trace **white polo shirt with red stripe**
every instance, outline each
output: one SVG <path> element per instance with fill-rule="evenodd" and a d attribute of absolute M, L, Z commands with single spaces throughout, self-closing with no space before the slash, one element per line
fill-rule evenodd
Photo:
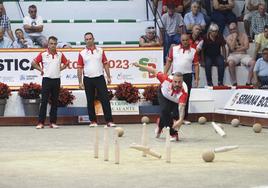
<path fill-rule="evenodd" d="M 192 65 L 194 64 L 198 64 L 199 60 L 197 52 L 193 47 L 189 46 L 188 48 L 184 48 L 181 44 L 177 45 L 172 47 L 174 48 L 170 49 L 168 57 L 171 62 L 172 60 L 172 73 L 179 72 L 180 72 L 183 74 L 192 73 Z"/>
<path fill-rule="evenodd" d="M 157 75 L 157 79 L 160 81 L 161 85 L 161 91 L 164 97 L 173 102 L 181 104 L 186 104 L 188 95 L 187 90 L 188 92 L 187 86 L 185 82 L 183 82 L 182 86 L 183 87 L 176 90 L 173 89 L 172 84 L 172 79 L 168 77 L 168 75 L 161 72 L 158 72 Z"/>
<path fill-rule="evenodd" d="M 67 64 L 67 60 L 63 53 L 61 52 L 57 52 L 56 50 L 55 54 L 53 54 L 48 50 L 44 52 L 40 52 L 36 58 L 33 60 L 40 65 L 40 63 L 43 70 L 43 77 L 52 78 L 52 79 L 59 78 L 60 78 L 60 71 L 61 73 L 60 67 L 61 63 L 66 64 Z"/>
<path fill-rule="evenodd" d="M 93 49 L 88 49 L 86 46 L 86 48 L 82 50 L 79 54 L 78 61 L 78 68 L 84 68 L 84 76 L 91 78 L 98 77 L 104 74 L 104 73 L 103 69 L 105 64 L 107 63 L 107 59 L 105 53 L 102 48 L 96 47 L 91 48 Z"/>

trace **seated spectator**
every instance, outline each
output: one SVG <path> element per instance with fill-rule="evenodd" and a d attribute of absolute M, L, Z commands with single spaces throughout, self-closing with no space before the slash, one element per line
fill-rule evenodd
<path fill-rule="evenodd" d="M 219 27 L 219 30 L 222 34 L 224 30 L 226 24 L 230 24 L 231 22 L 235 22 L 236 20 L 236 16 L 232 11 L 234 7 L 234 0 L 213 0 L 213 11 L 211 17 L 211 21 L 216 23 Z"/>
<path fill-rule="evenodd" d="M 58 48 L 72 48 L 71 44 L 66 42 L 58 42 L 57 47 Z"/>
<path fill-rule="evenodd" d="M 8 38 L 4 36 L 4 30 L 0 25 L 0 48 L 12 48 L 12 41 Z"/>
<path fill-rule="evenodd" d="M 156 31 L 154 27 L 147 27 L 146 30 L 146 35 L 141 36 L 139 40 L 139 46 L 144 47 L 149 47 L 160 46 L 160 38 L 156 35 Z"/>
<path fill-rule="evenodd" d="M 22 29 L 19 28 L 15 30 L 15 34 L 17 39 L 14 41 L 13 46 L 15 48 L 33 48 L 33 43 L 31 39 L 27 38 L 25 38 L 24 33 Z"/>
<path fill-rule="evenodd" d="M 237 86 L 236 71 L 236 67 L 240 62 L 249 69 L 248 72 L 248 76 L 247 80 L 246 85 L 252 85 L 251 80 L 252 82 L 253 73 L 253 69 L 255 64 L 255 60 L 248 54 L 247 55 L 247 51 L 249 48 L 249 41 L 247 35 L 238 31 L 237 24 L 233 22 L 229 26 L 229 30 L 230 34 L 226 37 L 227 44 L 229 48 L 229 53 L 230 53 L 227 59 L 227 60 L 229 67 L 230 76 L 233 86 Z"/>
<path fill-rule="evenodd" d="M 170 4 L 174 4 L 175 6 L 175 12 L 179 13 L 183 13 L 183 0 L 162 0 L 162 14 L 167 13 L 168 11 L 168 5 Z"/>
<path fill-rule="evenodd" d="M 168 12 L 163 15 L 162 14 L 163 28 L 161 28 L 162 38 L 164 38 L 164 62 L 168 52 L 171 45 L 172 44 L 179 44 L 180 42 L 180 37 L 181 35 L 184 31 L 184 26 L 183 19 L 180 13 L 176 13 L 175 10 L 175 6 L 174 4 L 170 4 L 169 6 L 168 4 Z"/>
<path fill-rule="evenodd" d="M 218 85 L 221 86 L 223 85 L 224 73 L 225 69 L 226 49 L 225 47 L 226 43 L 223 36 L 219 31 L 219 28 L 217 24 L 212 23 L 209 27 L 208 29 L 208 33 L 204 36 L 203 53 L 202 53 L 204 61 L 205 69 L 207 84 L 209 86 L 213 86 L 212 75 L 212 67 L 213 65 L 217 66 L 218 78 Z M 221 53 L 222 50 L 223 56 Z"/>
<path fill-rule="evenodd" d="M 200 11 L 200 5 L 195 0 L 191 5 L 191 11 L 186 14 L 185 13 L 184 19 L 184 23 L 186 27 L 187 31 L 187 33 L 191 33 L 194 25 L 200 25 L 203 31 L 204 29 L 205 31 L 206 22 L 205 24 L 204 16 Z"/>
<path fill-rule="evenodd" d="M 255 46 L 254 57 L 252 57 L 256 60 L 260 58 L 261 56 L 262 58 L 262 50 L 267 47 L 268 47 L 268 25 L 265 25 L 264 27 L 264 31 L 265 32 L 261 33 L 255 37 Z"/>
<path fill-rule="evenodd" d="M 251 26 L 253 34 L 254 37 L 259 34 L 263 32 L 265 24 L 266 25 L 268 25 L 268 14 L 266 13 L 266 9 L 264 4 L 259 4 L 258 8 L 258 12 L 256 12 L 256 13 L 252 15 Z"/>
<path fill-rule="evenodd" d="M 262 50 L 262 58 L 259 58 L 256 63 L 254 67 L 254 78 L 258 87 L 261 88 L 268 88 L 268 49 L 267 47 Z"/>
<path fill-rule="evenodd" d="M 31 5 L 28 9 L 29 17 L 28 15 L 24 17 L 23 22 L 23 27 L 25 31 L 33 42 L 44 48 L 48 47 L 47 46 L 47 41 L 46 37 L 42 35 L 43 27 L 43 20 L 41 16 L 37 15 L 37 8 L 35 5 Z"/>
<path fill-rule="evenodd" d="M 200 12 L 203 14 L 206 25 L 205 32 L 207 32 L 207 30 L 211 22 L 211 16 L 210 18 L 211 12 L 211 7 L 210 0 L 192 0 L 192 2 L 197 2 L 199 4 L 200 8 Z"/>
<path fill-rule="evenodd" d="M 251 21 L 252 15 L 257 13 L 258 7 L 261 4 L 265 4 L 265 1 L 263 0 L 246 0 L 245 3 L 245 13 L 243 21 L 244 19 L 244 27 L 245 31 L 249 38 L 250 39 L 251 39 L 250 30 Z"/>
<path fill-rule="evenodd" d="M 5 15 L 4 7 L 2 4 L 0 7 L 0 25 L 4 31 L 5 36 L 6 34 L 7 33 L 10 39 L 14 42 L 15 40 L 13 33 L 11 29 L 11 27 L 9 18 Z"/>

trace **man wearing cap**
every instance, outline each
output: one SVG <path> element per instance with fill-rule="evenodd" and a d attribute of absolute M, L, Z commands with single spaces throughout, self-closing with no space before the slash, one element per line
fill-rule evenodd
<path fill-rule="evenodd" d="M 156 35 L 156 31 L 154 27 L 151 26 L 146 28 L 146 35 L 141 36 L 139 40 L 139 46 L 142 47 L 151 47 L 160 46 L 160 38 Z"/>

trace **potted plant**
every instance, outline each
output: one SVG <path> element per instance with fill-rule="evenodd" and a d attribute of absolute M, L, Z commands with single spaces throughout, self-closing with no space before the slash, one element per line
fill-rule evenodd
<path fill-rule="evenodd" d="M 143 96 L 146 101 L 148 101 L 152 102 L 153 105 L 159 105 L 157 95 L 159 89 L 159 85 L 152 85 L 148 86 L 144 89 Z"/>
<path fill-rule="evenodd" d="M 28 116 L 37 116 L 39 112 L 39 108 L 41 100 L 40 98 L 41 90 L 41 85 L 36 83 L 31 83 L 33 82 L 29 83 L 30 84 L 24 83 L 19 89 L 18 93 L 21 98 L 22 98 L 22 102 L 24 107 L 25 115 Z"/>
<path fill-rule="evenodd" d="M 0 116 L 3 116 L 4 114 L 6 102 L 9 97 L 10 95 L 11 97 L 11 91 L 8 85 L 4 83 L 0 82 Z"/>
<path fill-rule="evenodd" d="M 76 107 L 66 108 L 69 105 L 73 104 L 75 97 L 69 89 L 61 87 L 59 91 L 59 95 L 57 103 L 58 108 L 57 109 L 57 114 L 60 115 L 65 115 L 63 116 L 70 115 L 74 115 L 76 112 Z M 52 100 L 50 95 L 48 103 L 51 104 Z"/>
<path fill-rule="evenodd" d="M 63 88 L 61 87 L 59 92 L 58 103 L 58 107 L 65 107 L 71 104 L 73 104 L 73 99 L 74 101 L 75 97 L 72 93 L 73 92 L 67 89 L 68 88 Z M 51 98 L 50 96 L 49 102 L 51 105 Z"/>
<path fill-rule="evenodd" d="M 138 89 L 131 84 L 132 83 L 125 82 L 117 86 L 117 88 L 115 90 L 115 95 L 118 100 L 124 100 L 129 103 L 135 103 L 139 100 L 140 96 L 139 98 L 139 93 Z"/>

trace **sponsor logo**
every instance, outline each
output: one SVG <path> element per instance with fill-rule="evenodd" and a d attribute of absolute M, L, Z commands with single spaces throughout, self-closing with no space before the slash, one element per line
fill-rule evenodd
<path fill-rule="evenodd" d="M 118 73 L 117 76 L 117 80 L 133 80 L 135 79 L 131 76 L 134 76 L 129 74 Z"/>

